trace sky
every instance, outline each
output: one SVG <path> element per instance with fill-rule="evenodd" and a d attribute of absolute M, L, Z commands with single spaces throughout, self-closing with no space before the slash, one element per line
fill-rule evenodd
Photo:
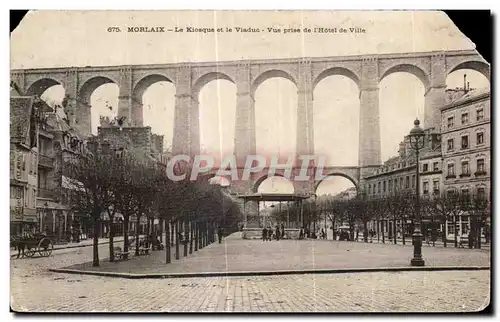
<path fill-rule="evenodd" d="M 474 44 L 464 36 L 442 12 L 422 11 L 398 11 L 394 12 L 372 11 L 289 11 L 250 12 L 208 11 L 175 12 L 161 11 L 88 11 L 84 12 L 42 11 L 28 14 L 17 29 L 11 34 L 11 68 L 24 68 L 144 64 L 249 59 L 261 59 L 411 52 L 445 50 L 474 49 Z M 316 154 L 326 154 L 329 165 L 358 165 L 359 117 L 359 90 L 353 81 L 343 76 L 331 76 L 320 82 L 314 92 L 314 141 Z M 294 154 L 295 149 L 296 129 L 297 88 L 289 80 L 273 78 L 261 83 L 255 94 L 257 153 L 273 152 L 282 155 Z M 398 144 L 412 127 L 415 116 L 423 120 L 424 88 L 419 79 L 408 73 L 394 73 L 383 79 L 379 85 L 379 99 L 382 159 L 386 160 L 397 153 Z M 200 138 L 203 151 L 217 154 L 233 152 L 236 94 L 236 86 L 229 81 L 218 80 L 209 83 L 200 91 Z M 159 33 L 137 34 L 124 32 L 128 26 L 205 27 L 301 28 L 306 27 L 344 28 L 357 27 L 367 29 L 365 34 L 332 34 L 218 33 Z M 158 82 L 149 87 L 143 97 L 145 125 L 150 125 L 154 133 L 163 134 L 166 148 L 172 144 L 175 87 L 169 82 Z M 114 117 L 117 108 L 118 88 L 114 83 L 98 87 L 91 97 L 92 129 L 96 132 L 100 115 Z M 472 87 L 484 87 L 489 85 L 488 81 L 478 72 L 460 70 L 448 75 L 447 87 L 462 86 L 465 71 Z M 346 179 L 339 177 L 320 185 L 319 193 L 332 193 L 343 190 L 353 185 Z M 43 99 L 58 104 L 64 95 L 63 86 L 55 86 L 44 92 Z M 288 191 L 291 184 L 270 178 L 261 185 L 262 189 Z M 110 26 L 119 27 L 123 32 L 107 32 Z"/>

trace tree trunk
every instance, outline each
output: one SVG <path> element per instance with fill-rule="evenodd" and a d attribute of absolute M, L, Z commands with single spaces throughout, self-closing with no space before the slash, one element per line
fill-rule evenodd
<path fill-rule="evenodd" d="M 167 238 L 170 238 L 170 242 L 173 246 L 174 243 L 175 231 L 173 222 L 169 222 L 170 226 L 169 232 L 170 230 L 170 236 Z"/>
<path fill-rule="evenodd" d="M 170 222 L 166 222 L 165 226 L 166 228 L 166 237 L 165 241 L 166 243 L 165 247 L 166 251 L 166 264 L 171 263 L 171 247 L 170 228 Z"/>
<path fill-rule="evenodd" d="M 394 243 L 396 246 L 397 242 L 397 221 L 395 215 L 393 218 L 393 234 L 394 236 L 393 237 Z"/>
<path fill-rule="evenodd" d="M 135 256 L 139 256 L 139 245 L 140 227 L 140 214 L 136 214 L 136 228 L 135 245 Z"/>
<path fill-rule="evenodd" d="M 183 256 L 186 257 L 188 253 L 188 245 L 185 239 L 189 236 L 187 233 L 188 229 L 187 225 L 187 221 L 184 220 L 183 222 L 184 230 L 183 228 L 184 234 L 184 238 L 185 236 L 183 243 Z"/>
<path fill-rule="evenodd" d="M 380 242 L 380 220 L 377 218 L 377 242 Z"/>
<path fill-rule="evenodd" d="M 386 244 L 385 243 L 385 239 L 384 226 L 384 220 L 382 220 L 381 223 L 381 227 L 382 243 Z"/>
<path fill-rule="evenodd" d="M 180 256 L 179 251 L 180 253 L 179 244 L 179 223 L 177 220 L 174 224 L 175 232 L 175 259 L 178 260 L 179 260 Z"/>
<path fill-rule="evenodd" d="M 151 228 L 150 219 L 149 217 L 145 217 L 147 218 L 146 235 L 145 233 L 146 237 L 147 239 L 151 234 Z"/>
<path fill-rule="evenodd" d="M 458 246 L 458 237 L 457 239 L 458 229 L 456 227 L 456 217 L 457 216 L 453 215 L 453 221 L 454 237 L 454 244 L 456 249 Z"/>
<path fill-rule="evenodd" d="M 442 232 L 442 238 L 444 247 L 447 247 L 447 233 L 446 235 L 447 227 L 447 220 L 445 220 L 447 219 L 443 220 L 443 228 L 441 234 Z"/>
<path fill-rule="evenodd" d="M 95 218 L 94 221 L 93 243 L 93 262 L 92 266 L 95 267 L 99 267 L 99 255 L 98 251 L 99 241 L 98 242 L 99 236 L 99 218 Z"/>
<path fill-rule="evenodd" d="M 363 230 L 364 228 L 363 234 L 364 234 L 363 238 L 365 243 L 368 243 L 368 229 L 367 220 L 363 220 Z"/>
<path fill-rule="evenodd" d="M 190 242 L 189 249 L 189 254 L 192 254 L 193 250 L 193 223 L 191 219 L 189 222 L 189 244 Z"/>
<path fill-rule="evenodd" d="M 164 219 L 160 219 L 159 221 L 160 229 L 159 227 L 160 231 L 160 234 L 159 239 L 160 243 L 163 243 L 163 239 L 164 227 L 164 221 L 165 223 Z"/>
<path fill-rule="evenodd" d="M 401 222 L 402 224 L 401 223 L 402 237 L 402 241 L 403 245 L 406 245 L 405 232 L 406 234 L 406 217 L 404 217 Z"/>
<path fill-rule="evenodd" d="M 481 222 L 478 220 L 476 220 L 477 226 L 477 249 L 481 249 Z"/>
<path fill-rule="evenodd" d="M 198 248 L 202 249 L 204 247 L 203 242 L 203 224 L 205 223 L 201 222 L 200 221 L 199 233 L 200 241 L 199 239 L 200 245 L 200 247 Z"/>
<path fill-rule="evenodd" d="M 123 223 L 123 227 L 124 245 L 124 252 L 128 252 L 129 246 L 128 233 L 129 219 L 129 215 L 125 215 L 124 213 L 123 218 L 124 218 Z"/>
<path fill-rule="evenodd" d="M 197 241 L 199 245 L 198 248 L 200 251 L 203 247 L 202 242 L 202 223 L 201 221 L 198 225 L 198 241 Z"/>
<path fill-rule="evenodd" d="M 198 223 L 196 222 L 194 222 L 194 251 L 197 251 L 198 249 Z"/>
<path fill-rule="evenodd" d="M 205 223 L 205 246 L 208 246 L 208 230 L 209 228 L 207 220 Z"/>
<path fill-rule="evenodd" d="M 110 215 L 109 230 L 109 253 L 110 255 L 109 260 L 110 262 L 114 262 L 114 230 L 113 219 Z"/>

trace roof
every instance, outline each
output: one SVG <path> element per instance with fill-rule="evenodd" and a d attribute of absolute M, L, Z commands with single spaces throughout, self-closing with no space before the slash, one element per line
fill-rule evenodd
<path fill-rule="evenodd" d="M 61 115 L 56 112 L 54 113 L 49 113 L 47 116 L 47 124 L 53 127 L 55 131 L 60 131 L 64 132 L 65 131 L 69 131 L 71 128 Z"/>
<path fill-rule="evenodd" d="M 472 101 L 472 100 L 480 98 L 482 96 L 489 96 L 490 92 L 490 87 L 484 87 L 486 88 L 473 89 L 457 99 L 449 103 L 442 107 L 442 109 L 446 109 L 455 106 L 460 105 L 468 101 Z"/>

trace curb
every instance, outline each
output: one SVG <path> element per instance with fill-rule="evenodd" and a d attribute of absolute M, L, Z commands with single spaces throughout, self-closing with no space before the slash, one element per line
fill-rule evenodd
<path fill-rule="evenodd" d="M 350 268 L 328 269 L 289 270 L 271 271 L 253 271 L 215 272 L 189 273 L 162 273 L 142 274 L 90 271 L 86 271 L 75 269 L 49 269 L 50 272 L 73 274 L 88 275 L 110 277 L 132 279 L 154 279 L 177 278 L 210 277 L 232 277 L 267 276 L 290 275 L 313 274 L 334 274 L 357 273 L 393 272 L 418 271 L 453 271 L 476 270 L 490 270 L 490 266 L 441 266 L 419 267 L 413 267 L 392 267 L 370 268 Z"/>

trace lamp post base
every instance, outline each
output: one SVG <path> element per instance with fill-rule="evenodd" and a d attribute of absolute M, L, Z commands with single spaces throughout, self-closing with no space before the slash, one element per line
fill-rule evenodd
<path fill-rule="evenodd" d="M 411 266 L 425 266 L 425 262 L 422 258 L 418 259 L 414 258 L 412 259 L 411 260 Z"/>
<path fill-rule="evenodd" d="M 411 260 L 411 266 L 425 266 L 425 262 L 423 258 L 422 257 L 422 239 L 423 235 L 421 234 L 419 225 L 418 225 L 412 237 L 413 241 L 414 250 L 413 254 L 413 258 Z"/>

